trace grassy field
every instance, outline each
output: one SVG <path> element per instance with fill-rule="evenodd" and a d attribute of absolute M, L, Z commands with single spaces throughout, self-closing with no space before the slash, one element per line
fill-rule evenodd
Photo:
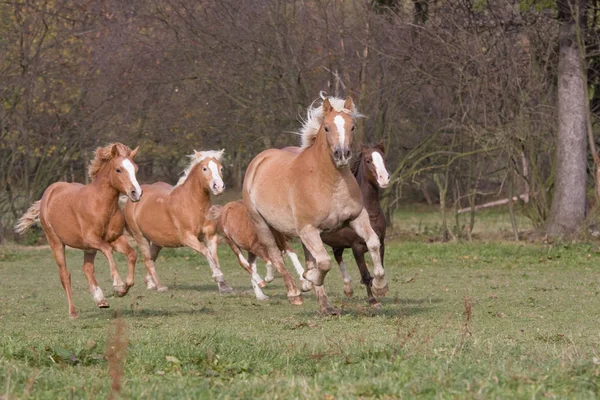
<path fill-rule="evenodd" d="M 220 248 L 222 268 L 237 294 L 219 297 L 205 261 L 187 249 L 163 251 L 157 265 L 161 278 L 171 289 L 164 293 L 148 292 L 143 286 L 144 264 L 138 263 L 135 286 L 125 298 L 108 298 L 112 309 L 96 309 L 81 270 L 82 254 L 78 251 L 67 252 L 80 319 L 68 320 L 66 302 L 50 250 L 0 249 L 0 398 L 106 398 L 111 388 L 105 345 L 118 320 L 123 322 L 127 343 L 121 397 L 126 398 L 375 398 L 598 398 L 600 378 L 600 311 L 599 268 L 600 255 L 594 245 L 539 245 L 507 242 L 431 243 L 417 239 L 388 242 L 386 260 L 390 291 L 381 309 L 368 308 L 350 253 L 345 256 L 355 283 L 355 298 L 344 298 L 339 270 L 332 270 L 325 283 L 333 304 L 343 309 L 342 316 L 321 317 L 313 294 L 306 294 L 304 307 L 289 306 L 280 277 L 264 290 L 272 298 L 267 302 L 256 302 L 247 277 L 225 246 Z M 99 255 L 96 274 L 106 294 L 111 291 L 107 262 Z M 118 266 L 124 273 L 125 261 L 117 257 Z"/>

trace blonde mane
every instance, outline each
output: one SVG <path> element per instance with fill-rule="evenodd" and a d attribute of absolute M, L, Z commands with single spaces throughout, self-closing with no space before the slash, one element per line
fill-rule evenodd
<path fill-rule="evenodd" d="M 191 159 L 190 163 L 183 172 L 183 176 L 179 180 L 175 187 L 182 185 L 186 180 L 193 168 L 198 164 L 204 160 L 208 158 L 214 158 L 220 162 L 224 153 L 224 149 L 218 151 L 213 150 L 203 151 L 197 152 L 199 151 L 194 150 L 194 153 L 187 156 Z"/>
<path fill-rule="evenodd" d="M 88 175 L 91 180 L 94 180 L 100 170 L 106 163 L 112 159 L 112 155 L 111 151 L 113 146 L 116 145 L 118 149 L 118 153 L 125 156 L 129 156 L 132 151 L 129 147 L 120 143 L 112 143 L 104 147 L 98 147 L 95 152 L 95 156 L 93 160 L 91 160 L 88 169 Z"/>
<path fill-rule="evenodd" d="M 304 149 L 310 147 L 314 142 L 324 119 L 324 114 L 322 104 L 317 107 L 313 107 L 317 99 L 307 108 L 307 116 L 305 120 L 302 120 L 302 125 L 297 134 L 301 136 L 301 148 Z M 343 112 L 350 115 L 354 119 L 361 118 L 365 115 L 360 114 L 356 108 L 352 111 L 344 108 L 345 99 L 329 96 L 324 96 L 324 92 L 320 92 L 320 96 L 323 101 L 327 98 L 335 111 L 339 112 Z"/>

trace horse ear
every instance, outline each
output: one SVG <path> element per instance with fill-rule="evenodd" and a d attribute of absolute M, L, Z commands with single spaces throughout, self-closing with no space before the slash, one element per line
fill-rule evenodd
<path fill-rule="evenodd" d="M 323 101 L 322 106 L 322 108 L 325 116 L 326 115 L 333 109 L 330 102 L 328 98 L 327 98 Z"/>
<path fill-rule="evenodd" d="M 135 149 L 130 152 L 130 158 L 133 159 L 135 158 L 139 149 L 139 147 L 138 145 Z"/>
<path fill-rule="evenodd" d="M 119 148 L 117 144 L 114 144 L 111 148 L 111 157 L 114 158 L 118 157 L 119 155 Z"/>
<path fill-rule="evenodd" d="M 355 106 L 353 101 L 351 97 L 349 96 L 347 96 L 345 100 L 344 107 L 346 109 L 352 112 L 356 111 L 355 110 Z"/>
<path fill-rule="evenodd" d="M 379 143 L 377 143 L 375 147 L 379 149 L 384 153 L 385 153 L 385 143 L 383 138 L 382 138 Z"/>

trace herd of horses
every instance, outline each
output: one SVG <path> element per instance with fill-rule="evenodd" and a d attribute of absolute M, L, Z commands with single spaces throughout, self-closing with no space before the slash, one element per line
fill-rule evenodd
<path fill-rule="evenodd" d="M 268 299 L 261 289 L 274 279 L 274 268 L 283 278 L 290 304 L 303 305 L 302 292 L 315 290 L 321 313 L 335 314 L 339 311 L 332 307 L 323 286 L 325 276 L 332 266 L 324 244 L 331 246 L 343 276 L 345 295 L 352 296 L 352 284 L 343 259 L 344 248 L 352 249 L 371 305 L 380 306 L 377 297 L 385 296 L 388 290 L 383 266 L 386 223 L 379 201 L 379 190 L 389 184 L 383 142 L 373 146 L 363 146 L 357 157 L 352 157 L 351 146 L 356 119 L 362 117 L 350 98 L 322 97 L 322 104 L 308 106 L 307 117 L 300 130 L 302 146 L 279 149 L 268 149 L 258 154 L 248 166 L 243 185 L 243 199 L 220 206 L 212 206 L 210 194 L 219 195 L 224 189 L 222 159 L 223 151 L 194 151 L 188 166 L 175 187 L 163 182 L 139 186 L 136 176 L 137 168 L 134 160 L 138 152 L 120 143 L 98 148 L 88 170 L 91 184 L 59 182 L 50 185 L 39 200 L 32 204 L 15 226 L 16 233 L 21 233 L 39 220 L 59 268 L 61 283 L 66 293 L 70 318 L 78 317 L 72 298 L 71 278 L 65 262 L 65 245 L 85 251 L 83 269 L 96 305 L 104 309 L 108 304 L 94 276 L 94 259 L 99 250 L 109 262 L 114 292 L 123 297 L 133 285 L 137 255 L 124 234 L 125 230 L 133 237 L 143 257 L 147 272 L 145 282 L 147 288 L 162 291 L 168 290 L 158 279 L 155 263 L 162 248 L 187 246 L 202 254 L 207 260 L 220 293 L 232 292 L 221 270 L 217 251 L 218 235 L 222 236 L 236 255 L 241 266 L 249 273 L 256 298 L 260 300 Z M 115 266 L 112 250 L 125 254 L 128 264 L 128 274 L 124 283 Z M 306 271 L 287 240 L 297 236 L 302 243 L 306 262 Z M 283 263 L 284 254 L 290 258 L 300 278 L 300 290 Z M 267 270 L 264 280 L 257 271 L 256 258 L 265 261 Z M 374 265 L 373 278 L 364 260 L 368 251 Z M 119 202 L 120 195 L 125 195 L 124 204 Z"/>

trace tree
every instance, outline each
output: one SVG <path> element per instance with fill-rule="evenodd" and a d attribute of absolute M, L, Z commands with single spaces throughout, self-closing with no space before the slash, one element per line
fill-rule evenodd
<path fill-rule="evenodd" d="M 558 0 L 557 5 L 560 24 L 559 33 L 558 92 L 558 126 L 556 155 L 557 159 L 555 185 L 547 234 L 554 236 L 573 234 L 580 228 L 586 214 L 587 152 L 587 106 L 586 89 L 587 81 L 584 74 L 584 60 L 581 53 L 581 33 L 585 26 L 587 0 Z"/>

